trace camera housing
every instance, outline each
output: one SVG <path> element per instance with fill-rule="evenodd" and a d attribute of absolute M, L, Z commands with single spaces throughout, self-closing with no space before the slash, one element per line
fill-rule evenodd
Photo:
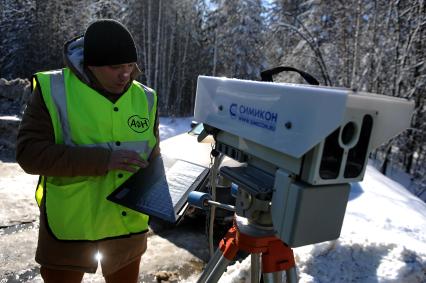
<path fill-rule="evenodd" d="M 256 200 L 251 203 L 260 207 L 248 207 L 249 215 L 270 214 L 273 228 L 277 236 L 287 244 L 293 247 L 339 238 L 350 190 L 349 183 L 360 181 L 364 178 L 369 152 L 408 127 L 415 103 L 403 99 L 339 88 L 281 83 L 263 82 L 203 76 L 199 76 L 194 114 L 196 120 L 204 124 L 214 136 L 217 150 L 241 163 L 242 168 L 227 168 L 222 172 Z M 271 178 L 251 176 L 257 169 Z M 265 178 L 273 180 L 267 186 L 263 185 Z M 270 203 L 269 212 L 265 206 L 265 201 Z"/>

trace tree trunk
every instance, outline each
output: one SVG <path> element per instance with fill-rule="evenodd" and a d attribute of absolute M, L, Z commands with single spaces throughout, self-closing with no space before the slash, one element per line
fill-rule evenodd
<path fill-rule="evenodd" d="M 148 7 L 147 28 L 147 39 L 146 43 L 147 47 L 147 54 L 146 71 L 147 83 L 150 87 L 152 85 L 151 72 L 152 71 L 151 66 L 151 35 L 152 15 L 152 9 L 151 0 L 148 0 L 147 3 Z"/>
<path fill-rule="evenodd" d="M 213 64 L 213 68 L 212 72 L 213 76 L 216 76 L 217 60 L 217 50 L 218 48 L 217 43 L 218 45 L 217 40 L 218 35 L 217 32 L 217 28 L 215 32 L 214 44 L 213 49 L 214 47 Z"/>
<path fill-rule="evenodd" d="M 177 67 L 173 59 L 175 48 L 176 24 L 177 26 L 177 17 L 175 14 L 174 20 L 175 21 L 171 23 L 172 29 L 171 27 L 171 31 L 170 48 L 169 48 L 167 73 L 170 75 L 167 82 L 167 87 L 166 91 L 165 104 L 168 112 L 171 92 L 171 90 L 173 83 Z"/>
<path fill-rule="evenodd" d="M 358 82 L 358 73 L 359 51 L 359 42 L 360 32 L 361 26 L 360 28 L 361 8 L 361 0 L 358 0 L 356 11 L 356 22 L 355 31 L 353 58 L 352 67 L 351 82 L 351 86 L 350 84 L 351 89 L 357 89 L 358 87 L 357 80 Z"/>
<path fill-rule="evenodd" d="M 392 142 L 389 142 L 388 145 L 387 149 L 385 153 L 384 160 L 381 167 L 380 166 L 380 171 L 383 175 L 387 175 L 386 174 L 388 168 L 388 165 L 392 148 Z"/>
<path fill-rule="evenodd" d="M 154 85 L 156 89 L 158 86 L 158 77 L 160 62 L 159 63 L 160 43 L 161 39 L 160 35 L 162 23 L 162 9 L 161 11 L 162 5 L 162 0 L 159 0 L 158 13 L 157 31 L 156 42 L 156 48 L 155 61 L 154 80 Z"/>

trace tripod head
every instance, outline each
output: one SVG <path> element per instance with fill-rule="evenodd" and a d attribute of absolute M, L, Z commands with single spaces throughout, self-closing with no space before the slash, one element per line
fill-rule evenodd
<path fill-rule="evenodd" d="M 195 119 L 205 125 L 208 130 L 201 135 L 213 134 L 216 150 L 241 163 L 238 167 L 222 167 L 220 174 L 238 186 L 236 208 L 236 214 L 245 217 L 254 225 L 265 228 L 271 227 L 276 235 L 289 246 L 295 247 L 339 238 L 350 189 L 349 183 L 363 180 L 370 151 L 408 127 L 414 103 L 402 99 L 366 93 L 354 92 L 348 89 L 242 80 L 200 76 L 198 80 L 195 108 Z"/>

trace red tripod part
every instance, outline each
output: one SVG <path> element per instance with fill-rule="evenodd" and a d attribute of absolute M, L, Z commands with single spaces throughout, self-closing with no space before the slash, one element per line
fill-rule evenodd
<path fill-rule="evenodd" d="M 295 266 L 294 256 L 293 251 L 278 238 L 274 236 L 254 237 L 240 232 L 235 224 L 228 231 L 224 238 L 220 242 L 219 247 L 223 254 L 223 256 L 229 260 L 233 260 L 239 249 L 251 253 L 262 253 L 262 271 L 265 273 L 271 273 L 290 269 Z"/>
<path fill-rule="evenodd" d="M 228 231 L 224 237 L 222 239 L 219 244 L 219 249 L 221 250 L 224 257 L 231 261 L 232 260 L 234 259 L 239 249 L 240 249 L 237 242 L 237 231 L 239 231 L 233 225 Z"/>

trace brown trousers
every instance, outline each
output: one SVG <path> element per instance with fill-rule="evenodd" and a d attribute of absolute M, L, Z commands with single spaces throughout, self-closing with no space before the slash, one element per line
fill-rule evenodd
<path fill-rule="evenodd" d="M 40 270 L 41 275 L 45 283 L 80 283 L 84 275 L 84 272 L 71 270 L 61 270 L 53 269 L 42 266 Z M 138 279 L 139 270 L 139 266 L 141 258 L 139 257 L 138 259 L 125 266 L 113 273 L 105 276 L 105 283 L 120 283 L 124 282 L 129 283 L 137 283 Z"/>
<path fill-rule="evenodd" d="M 45 269 L 54 270 L 70 270 L 71 275 L 73 270 L 78 274 L 91 273 L 95 273 L 98 266 L 98 261 L 96 257 L 98 251 L 102 256 L 100 262 L 102 269 L 103 276 L 107 277 L 128 266 L 137 260 L 140 260 L 141 256 L 145 251 L 147 247 L 147 233 L 133 235 L 126 237 L 96 241 L 61 241 L 54 238 L 47 228 L 47 223 L 42 204 L 40 212 L 40 222 L 38 242 L 35 260 Z"/>

